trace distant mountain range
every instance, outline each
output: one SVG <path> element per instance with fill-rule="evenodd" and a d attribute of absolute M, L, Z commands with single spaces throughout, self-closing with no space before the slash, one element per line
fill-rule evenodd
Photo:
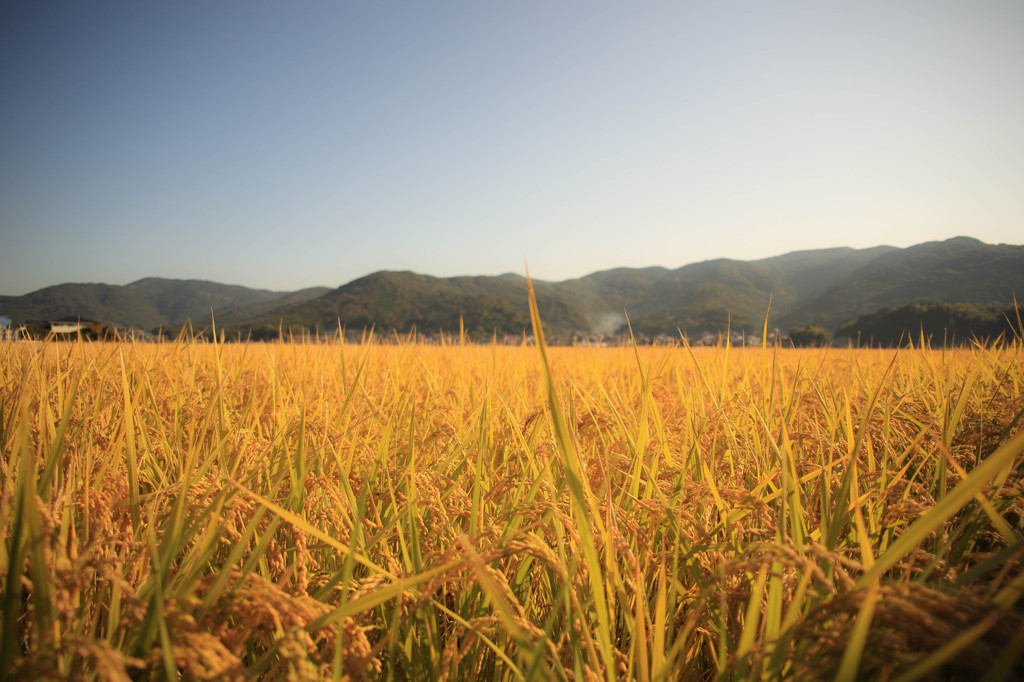
<path fill-rule="evenodd" d="M 1024 299 L 1024 245 L 989 245 L 973 238 L 961 237 L 902 249 L 888 246 L 800 251 L 756 261 L 721 259 L 691 264 L 672 270 L 663 267 L 613 269 L 562 282 L 534 281 L 545 329 L 556 335 L 621 333 L 628 313 L 634 332 L 650 335 L 740 329 L 759 330 L 768 311 L 770 327 L 787 328 L 815 323 L 834 331 L 844 322 L 878 310 L 913 303 L 940 302 L 1006 305 L 1016 295 Z M 341 326 L 353 331 L 373 326 L 380 332 L 458 332 L 461 320 L 467 333 L 477 338 L 500 334 L 520 334 L 529 327 L 526 279 L 517 275 L 440 278 L 409 272 L 379 271 L 334 289 L 314 288 L 293 292 L 274 292 L 193 280 L 145 279 L 123 286 L 100 284 L 63 284 L 19 296 L 0 296 L 0 313 L 18 321 L 76 316 L 118 326 L 151 329 L 189 323 L 199 328 L 209 326 L 211 309 L 219 325 L 233 335 L 276 336 L 278 329 L 329 332 Z"/>
<path fill-rule="evenodd" d="M 16 324 L 34 319 L 49 320 L 77 317 L 115 326 L 150 330 L 158 327 L 183 323 L 192 320 L 199 324 L 208 323 L 213 310 L 218 320 L 223 317 L 225 321 L 253 318 L 278 306 L 297 303 L 328 293 L 330 288 L 316 287 L 294 292 L 274 292 L 206 281 L 146 278 L 123 286 L 104 284 L 63 284 L 44 288 L 22 296 L 0 296 L 0 315 L 10 316 Z"/>

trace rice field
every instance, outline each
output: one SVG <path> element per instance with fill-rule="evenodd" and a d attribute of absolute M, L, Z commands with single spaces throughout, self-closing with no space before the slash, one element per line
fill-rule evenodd
<path fill-rule="evenodd" d="M 1006 679 L 1024 675 L 1022 499 L 1024 368 L 1021 343 L 953 350 L 886 350 L 662 347 L 586 348 L 426 345 L 404 342 L 213 344 L 184 339 L 174 343 L 11 343 L 0 345 L 0 484 L 1 677 L 27 679 L 376 679 L 415 680 Z"/>

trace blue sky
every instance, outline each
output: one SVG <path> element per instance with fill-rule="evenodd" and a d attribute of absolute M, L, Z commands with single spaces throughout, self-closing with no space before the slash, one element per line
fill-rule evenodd
<path fill-rule="evenodd" d="M 279 290 L 338 285 L 378 269 L 410 269 L 434 275 L 521 273 L 525 257 L 535 277 L 560 280 L 615 266 L 679 265 L 716 257 L 753 259 L 805 248 L 911 244 L 965 234 L 991 242 L 1024 242 L 1024 2 L 701 3 L 379 2 L 100 2 L 5 2 L 0 9 L 0 293 L 11 295 L 66 281 L 124 283 L 146 276 L 205 279 Z"/>

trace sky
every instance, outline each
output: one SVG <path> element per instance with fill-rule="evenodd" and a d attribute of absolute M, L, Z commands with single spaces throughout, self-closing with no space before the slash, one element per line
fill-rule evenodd
<path fill-rule="evenodd" d="M 340 285 L 376 270 L 409 270 L 441 276 L 529 271 L 539 279 L 562 280 L 613 267 L 678 266 L 711 258 L 757 259 L 800 249 L 887 244 L 902 246 L 967 234 L 991 243 L 1024 243 L 1024 2 L 691 3 L 489 2 L 60 2 L 8 0 L 0 4 L 0 294 L 16 295 L 63 282 L 127 283 L 146 276 L 200 279 L 278 290 Z"/>

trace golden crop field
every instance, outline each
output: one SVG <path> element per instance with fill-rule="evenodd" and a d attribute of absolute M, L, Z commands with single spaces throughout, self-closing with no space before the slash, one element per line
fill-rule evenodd
<path fill-rule="evenodd" d="M 566 348 L 287 343 L 219 345 L 180 340 L 175 343 L 10 343 L 0 346 L 2 587 L 1 677 L 32 679 L 456 679 L 545 680 L 860 679 L 1005 679 L 1024 674 L 1022 499 L 1024 368 L 1022 345 L 952 350 Z"/>

